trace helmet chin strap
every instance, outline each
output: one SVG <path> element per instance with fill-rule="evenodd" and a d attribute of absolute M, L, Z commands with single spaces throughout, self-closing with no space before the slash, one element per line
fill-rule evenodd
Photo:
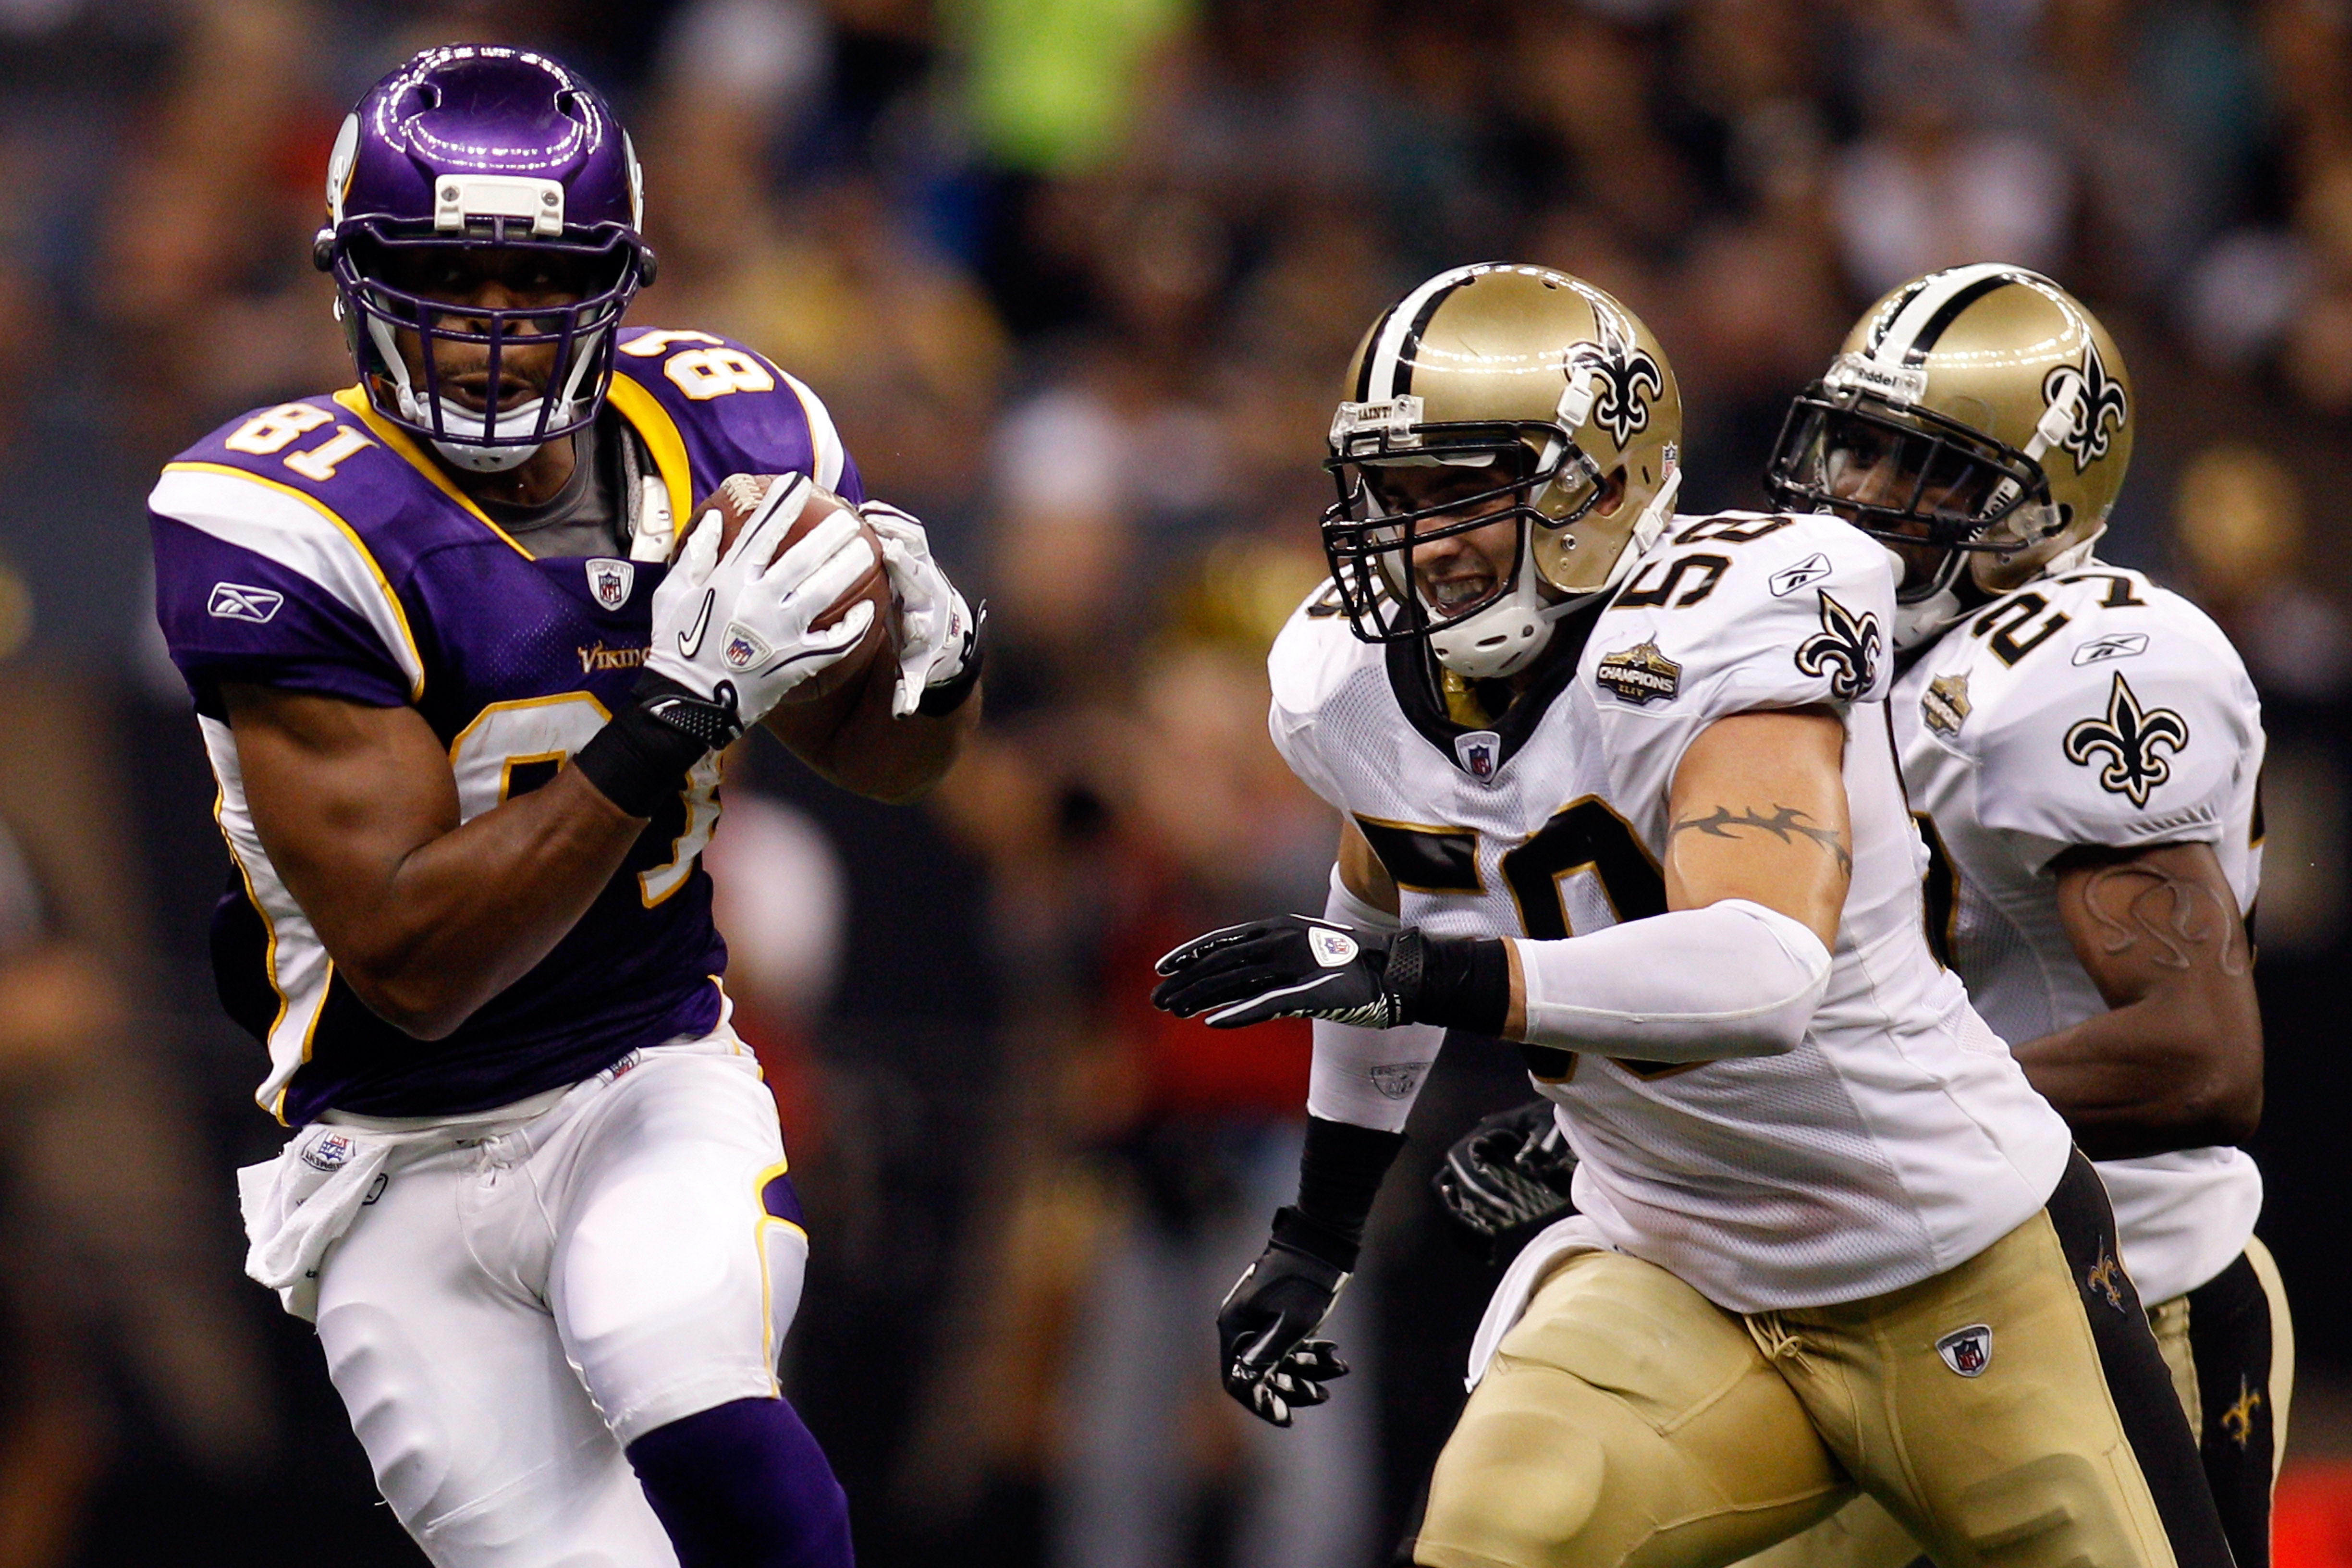
<path fill-rule="evenodd" d="M 1966 615 L 1968 609 L 1958 590 L 1958 578 L 1966 564 L 1964 552 L 1947 550 L 1931 581 L 1918 588 L 1899 587 L 1894 623 L 1894 646 L 1899 653 L 1925 645 Z M 1905 585 L 1910 564 L 1892 547 L 1885 550 L 1897 584 Z"/>
<path fill-rule="evenodd" d="M 1683 477 L 1677 468 L 1642 512 L 1604 583 L 1599 588 L 1554 601 L 1545 599 L 1533 556 L 1533 524 L 1521 520 L 1519 558 L 1511 588 L 1486 607 L 1431 635 L 1431 649 L 1442 665 L 1471 680 L 1506 678 L 1525 668 L 1545 650 L 1558 620 L 1614 590 L 1665 529 Z"/>
<path fill-rule="evenodd" d="M 367 324 L 394 381 L 396 405 L 404 420 L 448 433 L 429 442 L 443 458 L 464 471 L 487 474 L 509 472 L 529 462 L 545 444 L 492 446 L 481 444 L 489 424 L 486 414 L 476 414 L 443 395 L 435 399 L 438 410 L 429 409 L 415 390 L 405 360 L 399 354 L 388 326 L 371 317 Z M 572 371 L 551 425 L 570 424 L 578 407 L 578 387 L 595 357 L 593 334 L 588 334 L 573 355 Z M 499 424 L 529 428 L 539 426 L 545 397 L 535 397 L 500 413 Z"/>

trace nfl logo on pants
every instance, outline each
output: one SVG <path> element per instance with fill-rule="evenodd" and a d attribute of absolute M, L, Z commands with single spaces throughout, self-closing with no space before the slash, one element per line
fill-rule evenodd
<path fill-rule="evenodd" d="M 1985 1372 L 1990 1363 L 1992 1334 L 1989 1325 L 1976 1324 L 1957 1331 L 1937 1341 L 1936 1348 L 1948 1366 L 1961 1376 L 1974 1378 Z"/>

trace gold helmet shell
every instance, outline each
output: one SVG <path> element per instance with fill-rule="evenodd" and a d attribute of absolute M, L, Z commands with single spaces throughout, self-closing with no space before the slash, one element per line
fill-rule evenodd
<path fill-rule="evenodd" d="M 1978 586 L 1996 593 L 2015 586 L 2102 531 L 2128 468 L 2138 411 L 2121 353 L 2103 324 L 2072 295 L 2046 277 L 2012 265 L 1976 264 L 1930 273 L 1893 289 L 1860 318 L 1825 375 L 1795 400 L 1766 481 L 1780 502 L 1834 509 L 1888 542 L 1938 545 L 1963 554 Z M 1914 479 L 1899 504 L 1858 505 L 1834 483 L 1842 454 L 1863 441 L 1907 443 L 1903 469 Z"/>
<path fill-rule="evenodd" d="M 1375 321 L 1354 353 L 1330 432 L 1328 467 L 1339 483 L 1339 501 L 1325 517 L 1325 541 L 1343 601 L 1360 634 L 1373 641 L 1437 634 L 1496 605 L 1440 624 L 1409 590 L 1412 544 L 1516 515 L 1522 522 L 1522 569 L 1505 596 L 1520 602 L 1510 649 L 1542 639 L 1526 627 L 1556 608 L 1611 588 L 1637 551 L 1627 550 L 1645 530 L 1654 538 L 1676 489 L 1684 419 L 1678 386 L 1663 348 L 1642 321 L 1604 290 L 1563 272 L 1535 266 L 1487 262 L 1450 269 L 1421 284 Z M 1495 468 L 1497 485 L 1489 494 L 1416 512 L 1382 509 L 1367 470 L 1437 464 Z M 1492 659 L 1448 653 L 1441 641 L 1440 657 L 1466 674 Z M 1511 492 L 1507 511 L 1479 504 Z"/>

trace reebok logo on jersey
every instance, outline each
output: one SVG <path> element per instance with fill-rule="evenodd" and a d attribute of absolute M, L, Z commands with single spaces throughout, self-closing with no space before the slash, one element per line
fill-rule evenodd
<path fill-rule="evenodd" d="M 2133 632 L 2110 634 L 2091 639 L 2078 647 L 2072 657 L 2072 663 L 2078 667 L 2137 656 L 2147 650 L 2150 641 L 2147 634 Z"/>
<path fill-rule="evenodd" d="M 632 562 L 612 558 L 592 558 L 585 562 L 586 578 L 592 595 L 601 606 L 608 611 L 617 611 L 627 603 L 634 586 L 635 565 Z"/>
<path fill-rule="evenodd" d="M 1652 638 L 1630 647 L 1603 657 L 1596 665 L 1595 681 L 1622 700 L 1640 706 L 1657 700 L 1671 700 L 1678 694 L 1682 665 L 1665 657 Z"/>
<path fill-rule="evenodd" d="M 1990 1364 L 1992 1333 L 1989 1325 L 1979 1323 L 1968 1326 L 1946 1335 L 1937 1342 L 1936 1349 L 1948 1366 L 1962 1377 L 1974 1378 L 1982 1374 Z"/>
<path fill-rule="evenodd" d="M 2135 806 L 2145 806 L 2152 790 L 2169 780 L 2169 760 L 2157 752 L 2159 745 L 2177 754 L 2189 744 L 2189 731 L 2180 714 L 2167 709 L 2145 710 L 2120 673 L 2115 675 L 2105 716 L 2079 721 L 2067 731 L 2061 744 L 2064 756 L 2075 764 L 2088 766 L 2096 756 L 2107 758 L 2097 779 L 2103 790 L 2127 796 Z"/>
<path fill-rule="evenodd" d="M 208 603 L 208 614 L 214 617 L 261 624 L 270 622 L 284 603 L 282 594 L 268 589 L 226 582 L 215 584 Z"/>
<path fill-rule="evenodd" d="M 1921 700 L 1922 718 L 1929 728 L 1947 736 L 1957 736 L 1971 710 L 1968 690 L 1968 676 L 1963 673 L 1933 679 Z"/>
<path fill-rule="evenodd" d="M 1770 575 L 1767 585 L 1774 597 L 1784 597 L 1831 574 L 1832 568 L 1825 553 L 1817 552 L 1804 560 Z"/>

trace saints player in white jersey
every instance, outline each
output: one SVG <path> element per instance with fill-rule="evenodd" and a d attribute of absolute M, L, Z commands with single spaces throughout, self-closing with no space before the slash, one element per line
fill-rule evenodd
<path fill-rule="evenodd" d="M 1795 400 L 1767 480 L 1784 505 L 1836 511 L 1889 545 L 1902 574 L 1894 631 L 1899 673 L 1890 708 L 1904 774 L 1927 850 L 1928 937 L 2097 1164 L 2113 1203 L 2124 1264 L 2148 1307 L 2240 1568 L 2269 1562 L 2269 1507 L 2292 1377 L 2292 1332 L 2275 1268 L 2252 1231 L 2263 1191 L 2254 1163 L 2233 1144 L 2252 1133 L 2262 1105 L 2263 1047 L 2247 931 L 2262 859 L 2256 785 L 2264 743 L 2254 690 L 2225 635 L 2187 600 L 2092 554 L 2127 468 L 2139 414 L 2117 346 L 2091 314 L 2048 279 L 2012 267 L 1978 264 L 1924 276 L 1893 291 L 1863 317 L 1823 377 Z M 1861 1502 L 1846 1515 L 1770 1555 L 1776 1568 L 1907 1563 L 1917 1548 Z"/>
<path fill-rule="evenodd" d="M 1444 1029 L 1519 1040 L 1578 1156 L 1578 1215 L 1532 1243 L 1489 1309 L 1476 1386 L 1435 1470 L 1414 1560 L 1444 1568 L 1583 1564 L 1714 1568 L 1793 1535 L 1867 1491 L 1947 1563 L 2226 1564 L 2230 1558 L 2163 1363 L 2120 1266 L 2104 1191 L 2057 1118 L 1925 944 L 1915 846 L 1885 727 L 1893 586 L 1881 548 L 1832 516 L 1674 516 L 1681 405 L 1664 351 L 1616 300 L 1565 274 L 1502 265 L 1455 268 L 1419 287 L 1380 320 L 1359 350 L 1331 436 L 1342 499 L 1323 525 L 1335 580 L 1286 626 L 1271 657 L 1274 737 L 1296 770 L 1346 818 L 1327 919 L 1279 918 L 1212 932 L 1163 959 L 1159 1005 L 1226 1026 L 1300 1014 L 1318 1019 L 1300 1193 L 1218 1320 L 1228 1389 L 1277 1424 L 1345 1368 L 1315 1331 L 1354 1265 L 1362 1221 Z"/>

